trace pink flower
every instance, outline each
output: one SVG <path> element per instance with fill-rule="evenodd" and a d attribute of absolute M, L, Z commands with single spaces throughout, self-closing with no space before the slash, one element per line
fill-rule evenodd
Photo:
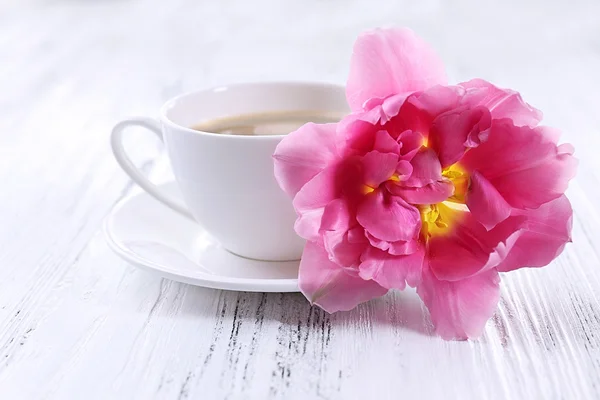
<path fill-rule="evenodd" d="M 391 288 L 404 289 L 407 284 L 415 288 L 428 308 L 437 332 L 445 339 L 477 337 L 496 308 L 499 296 L 499 273 L 526 267 L 541 267 L 553 260 L 570 240 L 572 210 L 564 192 L 576 169 L 572 145 L 557 145 L 558 133 L 546 127 L 537 127 L 542 114 L 524 102 L 518 93 L 498 88 L 481 79 L 447 87 L 443 65 L 431 48 L 408 29 L 378 30 L 362 35 L 355 44 L 347 87 L 347 98 L 353 112 L 337 124 L 307 124 L 285 138 L 274 153 L 275 175 L 282 189 L 291 196 L 298 215 L 295 229 L 307 242 L 300 266 L 299 281 L 301 290 L 308 299 L 329 312 L 351 309 L 360 303 L 384 294 Z"/>

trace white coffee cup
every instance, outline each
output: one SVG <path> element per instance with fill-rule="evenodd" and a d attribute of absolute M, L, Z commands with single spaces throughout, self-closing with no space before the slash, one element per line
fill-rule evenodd
<path fill-rule="evenodd" d="M 249 258 L 275 261 L 300 259 L 305 241 L 296 235 L 293 228 L 296 217 L 291 200 L 279 187 L 274 177 L 272 154 L 284 135 L 229 135 L 198 131 L 190 127 L 207 120 L 237 115 L 273 111 L 303 111 L 310 110 L 332 112 L 342 115 L 349 112 L 343 87 L 324 83 L 271 82 L 267 83 L 246 83 L 223 86 L 181 95 L 169 101 L 161 108 L 159 121 L 148 118 L 131 118 L 118 123 L 112 131 L 111 142 L 115 158 L 127 174 L 147 192 L 172 209 L 196 221 L 231 252 Z M 132 126 L 146 127 L 164 141 L 175 177 L 184 199 L 185 204 L 163 192 L 145 177 L 131 161 L 124 150 L 122 141 L 125 129 Z"/>

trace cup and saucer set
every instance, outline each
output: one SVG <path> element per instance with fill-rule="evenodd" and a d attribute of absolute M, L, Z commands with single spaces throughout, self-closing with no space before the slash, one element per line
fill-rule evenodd
<path fill-rule="evenodd" d="M 279 187 L 274 177 L 272 155 L 285 134 L 226 134 L 194 129 L 200 122 L 244 115 L 253 115 L 274 112 L 304 112 L 308 110 L 343 116 L 348 110 L 344 87 L 322 83 L 270 82 L 237 84 L 184 94 L 165 103 L 160 112 L 158 121 L 150 118 L 133 118 L 122 121 L 114 127 L 111 140 L 114 155 L 121 167 L 145 191 L 119 201 L 104 221 L 105 237 L 112 250 L 131 264 L 169 279 L 203 287 L 228 290 L 264 292 L 298 292 L 298 267 L 304 244 L 293 228 L 296 217 L 291 200 Z M 131 161 L 124 150 L 122 139 L 128 127 L 142 127 L 154 133 L 164 142 L 176 182 L 156 185 L 149 181 Z"/>

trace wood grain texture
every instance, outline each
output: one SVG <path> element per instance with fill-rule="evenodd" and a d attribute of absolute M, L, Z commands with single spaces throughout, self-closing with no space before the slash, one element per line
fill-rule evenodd
<path fill-rule="evenodd" d="M 96 0 L 0 1 L 0 345 L 0 399 L 350 399 L 355 398 L 600 399 L 600 175 L 600 159 L 596 156 L 600 141 L 600 6 L 597 1 L 510 0 L 483 7 L 478 1 L 369 1 L 315 0 L 279 2 L 274 0 L 174 1 Z M 353 39 L 365 28 L 389 24 L 411 26 L 434 45 L 446 61 L 452 83 L 477 76 L 520 90 L 528 101 L 546 112 L 546 123 L 565 131 L 563 139 L 575 144 L 580 162 L 579 175 L 568 190 L 575 212 L 573 243 L 548 268 L 515 272 L 504 276 L 500 307 L 479 341 L 445 342 L 432 335 L 430 320 L 414 292 L 392 293 L 349 312 L 330 315 L 310 306 L 301 295 L 222 292 L 168 281 L 132 268 L 109 251 L 100 232 L 102 219 L 119 198 L 135 189 L 113 160 L 108 145 L 109 128 L 120 118 L 131 115 L 154 115 L 165 99 L 184 91 L 235 81 L 290 79 L 344 82 Z M 135 160 L 157 180 L 169 179 L 168 165 L 158 143 L 142 132 L 133 132 L 130 145 Z"/>

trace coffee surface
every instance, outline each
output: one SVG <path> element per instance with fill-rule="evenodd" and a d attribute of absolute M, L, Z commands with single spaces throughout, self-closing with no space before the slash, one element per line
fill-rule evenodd
<path fill-rule="evenodd" d="M 319 123 L 325 123 L 338 122 L 341 118 L 340 113 L 320 111 L 275 111 L 238 115 L 231 116 L 207 120 L 192 126 L 192 129 L 200 131 L 215 133 L 235 135 L 276 135 L 287 134 L 297 129 L 306 123 L 310 122 Z"/>

